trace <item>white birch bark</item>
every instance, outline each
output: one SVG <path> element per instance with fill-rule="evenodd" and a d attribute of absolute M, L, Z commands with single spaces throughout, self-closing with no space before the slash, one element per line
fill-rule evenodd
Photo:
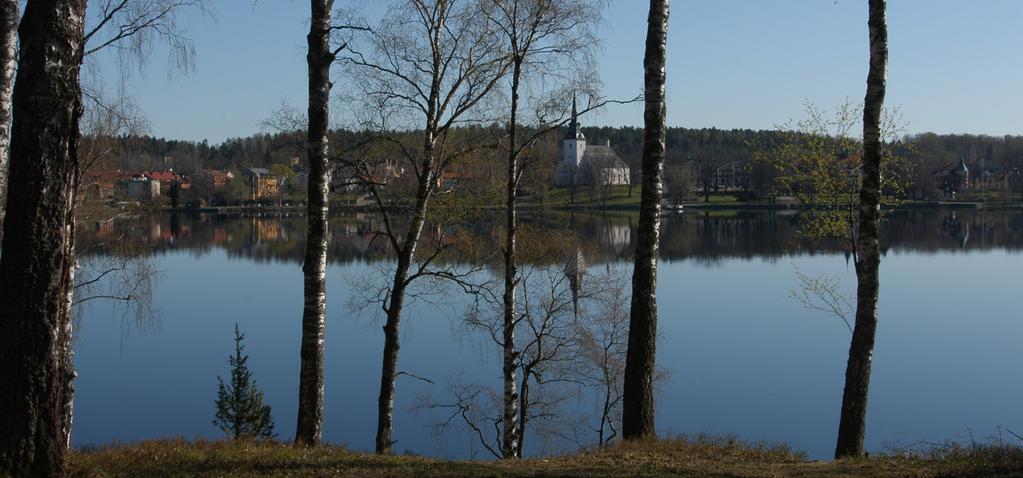
<path fill-rule="evenodd" d="M 0 470 L 15 476 L 63 476 L 64 456 L 70 435 L 74 372 L 71 350 L 71 292 L 73 288 L 74 240 L 74 194 L 78 178 L 79 123 L 83 112 L 79 77 L 83 48 L 85 0 L 37 0 L 28 2 L 20 26 L 20 62 L 11 103 L 12 120 L 9 170 L 12 180 L 8 196 L 19 206 L 5 217 L 0 270 L 0 363 L 5 364 L 0 379 Z"/>
<path fill-rule="evenodd" d="M 644 140 L 640 215 L 637 234 L 638 238 L 633 277 L 629 335 L 623 393 L 623 439 L 636 439 L 654 436 L 653 379 L 655 364 L 657 310 L 656 305 L 656 276 L 659 248 L 659 233 L 666 137 L 665 114 L 665 57 L 669 9 L 668 0 L 651 0 L 649 13 L 644 64 L 645 87 Z"/>
<path fill-rule="evenodd" d="M 20 16 L 18 0 L 0 0 L 0 218 L 2 218 L 6 209 L 6 190 L 10 137 L 12 99 L 15 68 L 16 64 L 18 35 L 17 29 Z"/>
<path fill-rule="evenodd" d="M 879 283 L 880 249 L 879 243 L 881 184 L 881 117 L 886 87 L 888 53 L 886 15 L 886 0 L 869 0 L 869 17 L 870 61 L 864 107 L 863 128 L 863 174 L 860 193 L 859 226 L 856 242 L 857 303 L 855 320 L 846 371 L 840 422 L 835 454 L 836 458 L 863 455 L 869 383 L 878 317 L 877 310 Z"/>

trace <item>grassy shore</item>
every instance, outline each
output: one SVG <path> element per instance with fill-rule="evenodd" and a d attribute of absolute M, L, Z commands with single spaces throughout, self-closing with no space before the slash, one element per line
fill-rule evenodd
<path fill-rule="evenodd" d="M 148 441 L 131 445 L 113 445 L 95 449 L 73 451 L 69 458 L 69 477 L 105 477 L 138 476 L 154 477 L 191 476 L 242 477 L 253 476 L 322 476 L 337 477 L 360 476 L 396 476 L 495 477 L 558 476 L 581 477 L 597 476 L 774 477 L 1023 477 L 1023 448 L 1007 445 L 982 445 L 944 448 L 917 456 L 887 456 L 826 462 L 811 461 L 783 446 L 749 445 L 735 440 L 703 437 L 690 439 L 681 438 L 622 444 L 603 449 L 550 458 L 506 461 L 450 461 L 408 456 L 381 456 L 353 452 L 337 447 L 298 449 L 282 444 L 268 443 L 190 442 L 183 440 Z"/>
<path fill-rule="evenodd" d="M 557 188 L 546 191 L 542 194 L 534 194 L 520 197 L 518 207 L 523 210 L 543 208 L 552 210 L 639 211 L 642 187 L 614 186 L 610 187 L 579 187 L 573 195 L 568 188 Z M 772 201 L 741 202 L 738 194 L 733 192 L 714 192 L 707 196 L 695 193 L 678 204 L 672 204 L 666 196 L 664 206 L 669 209 L 676 207 L 703 210 L 758 210 L 799 209 L 808 207 L 799 203 L 793 198 L 778 198 Z M 907 209 L 950 208 L 985 209 L 1023 209 L 1023 202 L 1016 195 L 964 196 L 956 201 L 936 201 L 904 200 L 885 204 L 884 208 Z M 285 205 L 267 204 L 206 207 L 196 209 L 163 207 L 157 208 L 169 212 L 264 213 L 304 213 L 306 209 L 301 198 L 295 198 Z M 376 206 L 365 198 L 350 194 L 346 196 L 335 196 L 330 203 L 333 211 L 376 211 Z M 471 207 L 496 210 L 504 208 L 504 203 L 478 203 L 474 197 Z M 106 208 L 106 206 L 92 204 L 97 207 Z"/>

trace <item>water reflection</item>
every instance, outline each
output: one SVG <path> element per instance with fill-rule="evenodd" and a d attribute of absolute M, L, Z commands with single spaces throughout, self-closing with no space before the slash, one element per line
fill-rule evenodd
<path fill-rule="evenodd" d="M 305 239 L 305 217 L 288 214 L 169 214 L 84 224 L 78 228 L 80 249 L 98 257 L 121 255 L 117 242 L 130 242 L 162 272 L 152 299 L 162 318 L 160 330 L 136 335 L 124 346 L 119 316 L 98 306 L 85 317 L 75 352 L 79 371 L 75 444 L 79 445 L 172 436 L 221 436 L 210 423 L 216 380 L 236 321 L 245 332 L 254 370 L 285 438 L 293 431 L 301 307 L 301 262 Z M 657 363 L 671 375 L 660 386 L 658 420 L 660 433 L 736 433 L 745 439 L 787 442 L 819 459 L 832 452 L 849 333 L 839 321 L 805 310 L 787 296 L 796 283 L 792 265 L 809 274 L 842 275 L 846 293 L 852 293 L 854 278 L 842 255 L 844 243 L 799 236 L 800 217 L 792 212 L 708 211 L 667 216 L 663 222 L 659 295 L 661 334 Z M 1000 427 L 1019 428 L 1023 384 L 1018 381 L 1018 338 L 1023 335 L 1016 275 L 1023 264 L 1023 211 L 909 210 L 889 213 L 884 225 L 881 308 L 866 446 L 873 452 L 906 435 L 939 442 L 970 428 L 982 435 Z M 353 298 L 352 285 L 341 277 L 372 278 L 389 265 L 377 218 L 367 213 L 332 218 L 328 299 L 326 440 L 372 450 L 380 351 L 379 317 L 355 320 L 343 305 Z M 397 450 L 454 457 L 472 456 L 475 437 L 468 433 L 438 440 L 429 427 L 438 418 L 412 412 L 426 393 L 445 398 L 438 388 L 453 378 L 499 388 L 500 355 L 483 339 L 461 333 L 467 300 L 453 294 L 443 310 L 422 302 L 410 308 L 400 367 L 441 385 L 401 379 L 395 410 Z M 524 266 L 554 270 L 564 278 L 574 316 L 585 312 L 585 282 L 612 268 L 627 276 L 636 238 L 634 217 L 627 214 L 548 213 L 528 213 L 520 230 Z M 451 264 L 495 262 L 502 221 L 496 214 L 461 226 L 429 226 L 426 245 L 452 245 L 442 260 Z M 564 436 L 549 444 L 530 436 L 538 450 L 565 450 Z M 950 275 L 972 278 L 968 296 Z M 945 302 L 934 297 L 963 298 Z"/>
<path fill-rule="evenodd" d="M 79 226 L 79 249 L 112 254 L 110 249 L 95 246 L 119 238 L 145 245 L 152 254 L 186 250 L 200 255 L 221 248 L 231 257 L 259 261 L 301 262 L 305 241 L 305 220 L 300 214 L 163 214 L 124 218 Z M 711 267 L 728 258 L 773 258 L 827 252 L 848 252 L 848 245 L 841 240 L 809 238 L 799 234 L 800 216 L 794 211 L 703 211 L 665 216 L 662 226 L 661 258 L 666 261 L 693 260 Z M 1023 247 L 1023 210 L 943 210 L 925 209 L 887 212 L 881 242 L 885 252 L 933 253 L 951 251 L 1018 250 Z M 636 222 L 632 215 L 617 215 L 549 212 L 523 215 L 523 235 L 556 235 L 561 241 L 577 244 L 590 263 L 608 263 L 630 258 L 635 246 Z M 386 259 L 388 250 L 381 241 L 379 218 L 372 214 L 356 213 L 333 218 L 331 223 L 330 262 L 337 264 Z M 436 226 L 425 231 L 428 238 L 467 245 L 453 250 L 446 260 L 476 262 L 494 259 L 488 256 L 479 256 L 473 244 L 490 243 L 499 237 L 502 219 L 497 215 L 474 222 L 471 226 Z M 533 256 L 535 262 L 545 258 Z"/>

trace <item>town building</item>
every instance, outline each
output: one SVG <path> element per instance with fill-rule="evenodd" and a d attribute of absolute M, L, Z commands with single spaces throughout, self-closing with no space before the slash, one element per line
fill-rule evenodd
<path fill-rule="evenodd" d="M 163 171 L 145 171 L 140 174 L 153 181 L 159 181 L 162 191 L 170 191 L 171 187 L 176 183 L 182 185 L 190 182 L 187 177 L 178 174 L 171 170 L 167 170 Z M 188 189 L 188 187 L 183 187 L 183 189 Z"/>
<path fill-rule="evenodd" d="M 371 186 L 384 189 L 390 183 L 402 177 L 405 172 L 404 168 L 397 166 L 397 162 L 388 160 L 375 165 L 362 165 L 358 167 L 347 165 L 335 164 L 331 179 L 331 190 L 339 192 L 351 192 L 364 193 L 369 192 Z"/>
<path fill-rule="evenodd" d="M 118 180 L 127 176 L 119 171 L 93 170 L 89 170 L 84 173 L 82 177 L 78 195 L 79 200 L 102 201 L 108 201 L 114 199 L 115 193 L 115 185 Z"/>
<path fill-rule="evenodd" d="M 269 170 L 264 168 L 247 168 L 241 172 L 250 188 L 250 200 L 271 199 L 277 199 L 280 194 L 280 183 L 278 178 L 271 176 Z"/>
<path fill-rule="evenodd" d="M 604 145 L 588 145 L 585 137 L 579 128 L 578 116 L 576 102 L 573 97 L 572 118 L 563 142 L 563 152 L 562 159 L 555 170 L 555 186 L 561 187 L 576 186 L 603 186 L 626 185 L 630 184 L 631 178 L 631 171 L 628 165 L 612 149 L 609 141 Z"/>
<path fill-rule="evenodd" d="M 233 174 L 229 171 L 224 171 L 208 169 L 203 171 L 204 175 L 214 189 L 218 189 L 224 187 L 233 178 Z"/>
<path fill-rule="evenodd" d="M 161 193 L 161 183 L 141 175 L 133 175 L 132 177 L 119 179 L 116 184 L 116 195 L 127 200 L 145 202 L 152 201 L 159 198 Z"/>
<path fill-rule="evenodd" d="M 690 159 L 687 164 L 690 169 L 690 177 L 695 178 L 698 185 L 703 192 L 712 191 L 716 192 L 723 191 L 738 191 L 748 188 L 748 175 L 745 168 L 746 162 L 739 160 L 715 161 L 708 158 Z"/>

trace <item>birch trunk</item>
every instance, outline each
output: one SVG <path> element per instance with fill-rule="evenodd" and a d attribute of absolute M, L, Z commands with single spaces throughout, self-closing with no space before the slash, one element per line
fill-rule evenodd
<path fill-rule="evenodd" d="M 519 407 L 518 428 L 519 438 L 516 449 L 517 455 L 521 457 L 523 454 L 525 434 L 526 427 L 528 420 L 529 381 L 530 372 L 528 369 L 523 371 L 521 378 L 521 384 L 519 398 Z"/>
<path fill-rule="evenodd" d="M 863 165 L 863 178 L 861 184 L 856 270 L 858 283 L 855 324 L 849 352 L 835 458 L 863 455 L 869 381 L 877 321 L 880 254 L 879 239 L 880 211 L 881 113 L 885 96 L 888 53 L 885 0 L 869 0 L 870 62 L 864 108 L 863 131 L 864 144 Z"/>
<path fill-rule="evenodd" d="M 390 454 L 393 444 L 393 412 L 400 340 L 400 324 L 406 292 L 410 282 L 431 272 L 422 269 L 411 270 L 427 215 L 430 199 L 444 171 L 461 153 L 452 153 L 447 142 L 451 128 L 464 120 L 471 122 L 476 120 L 466 118 L 494 87 L 505 72 L 503 56 L 493 43 L 493 36 L 479 21 L 481 4 L 477 2 L 455 2 L 448 0 L 404 2 L 410 15 L 404 22 L 409 41 L 384 42 L 375 46 L 382 51 L 391 50 L 379 59 L 385 64 L 374 64 L 361 55 L 349 59 L 354 66 L 371 68 L 371 81 L 380 76 L 387 78 L 373 94 L 386 103 L 395 102 L 423 113 L 423 140 L 421 152 L 417 154 L 402 148 L 402 155 L 412 164 L 418 184 L 403 242 L 396 236 L 401 234 L 387 226 L 388 239 L 396 256 L 397 264 L 385 306 L 384 344 L 380 392 L 378 399 L 378 424 L 375 449 L 378 454 Z M 388 91 L 394 87 L 409 88 L 410 93 Z M 415 74 L 404 73 L 406 67 Z M 424 268 L 429 264 L 418 264 Z"/>
<path fill-rule="evenodd" d="M 669 9 L 668 0 L 651 0 L 649 13 L 644 64 L 644 88 L 645 100 L 641 203 L 631 302 L 630 325 L 623 394 L 623 439 L 636 439 L 655 436 L 653 388 L 655 357 L 657 311 L 656 306 L 656 275 L 659 245 L 659 232 L 666 136 L 665 121 L 665 58 Z"/>
<path fill-rule="evenodd" d="M 433 179 L 433 175 L 427 172 L 420 181 L 411 222 L 403 246 L 398 252 L 398 258 L 387 308 L 387 319 L 383 328 L 385 340 L 383 354 L 380 392 L 378 398 L 378 425 L 375 448 L 376 454 L 391 454 L 393 442 L 393 411 L 397 373 L 398 357 L 400 346 L 400 322 L 411 265 L 426 218 L 426 213 L 431 191 L 430 183 Z M 425 156 L 433 155 L 432 144 L 426 148 Z M 432 167 L 428 166 L 425 170 L 430 171 Z M 428 135 L 428 143 L 433 137 Z"/>
<path fill-rule="evenodd" d="M 326 272 L 328 241 L 328 198 L 330 175 L 328 160 L 328 105 L 331 86 L 329 72 L 333 57 L 329 43 L 333 0 L 311 0 L 311 23 L 308 38 L 308 134 L 307 147 L 310 169 L 307 206 L 308 234 L 303 268 L 304 278 L 304 305 L 302 323 L 301 358 L 298 409 L 295 443 L 299 445 L 317 445 L 321 442 L 324 410 L 324 343 L 326 312 Z"/>
<path fill-rule="evenodd" d="M 74 192 L 78 171 L 79 122 L 82 112 L 79 72 L 83 54 L 82 46 L 85 0 L 29 0 L 20 27 L 20 62 L 11 106 L 15 119 L 11 133 L 10 189 L 8 194 L 15 208 L 7 215 L 0 259 L 0 361 L 5 369 L 0 378 L 0 470 L 15 476 L 61 476 L 64 470 L 64 454 L 70 432 L 70 416 L 74 375 L 70 341 L 70 300 L 73 268 Z"/>
<path fill-rule="evenodd" d="M 73 331 L 73 321 L 71 317 L 73 311 L 75 275 L 77 268 L 77 260 L 75 254 L 75 244 L 76 230 L 74 200 L 77 194 L 80 181 L 80 170 L 74 175 L 68 219 L 70 240 L 66 244 L 66 254 L 67 260 L 64 283 L 71 285 L 67 289 L 65 297 L 68 320 L 63 324 L 59 340 L 68 365 L 68 372 L 64 377 L 64 385 L 67 397 L 64 403 L 62 433 L 61 442 L 65 450 L 70 450 L 71 444 L 71 435 L 73 426 L 74 382 L 78 373 L 74 370 Z"/>
<path fill-rule="evenodd" d="M 6 188 L 10 140 L 11 114 L 14 74 L 17 54 L 19 7 L 18 0 L 0 0 L 0 220 L 4 216 L 6 197 Z"/>
<path fill-rule="evenodd" d="M 518 442 L 520 438 L 517 424 L 518 398 L 516 387 L 517 352 L 515 338 L 516 250 L 517 219 L 516 202 L 519 151 L 516 146 L 517 126 L 517 115 L 522 61 L 520 57 L 514 59 L 512 75 L 511 104 L 510 116 L 508 128 L 509 138 L 508 174 L 506 186 L 506 232 L 504 256 L 505 261 L 503 323 L 503 427 L 502 454 L 503 458 L 515 458 L 520 457 Z"/>

